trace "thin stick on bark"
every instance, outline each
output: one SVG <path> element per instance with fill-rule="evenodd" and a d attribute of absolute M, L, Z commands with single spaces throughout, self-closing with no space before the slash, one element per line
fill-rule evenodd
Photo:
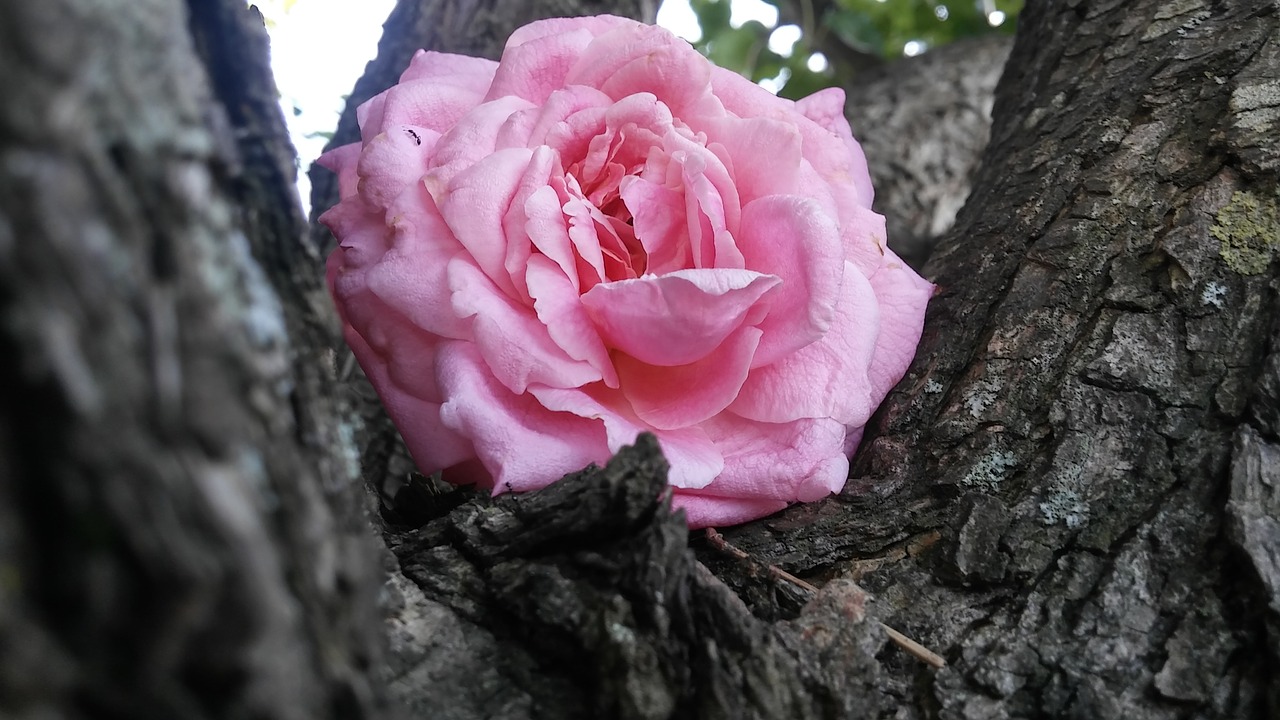
<path fill-rule="evenodd" d="M 891 640 L 907 653 L 936 669 L 940 669 L 946 666 L 946 662 L 941 656 L 897 630 L 879 621 L 880 626 Z M 708 541 L 716 550 L 729 555 L 743 562 L 759 565 L 757 561 L 744 551 L 734 546 L 713 528 L 706 528 L 705 535 Z M 810 583 L 772 564 L 765 566 L 769 574 L 776 580 L 785 581 L 816 595 L 819 589 Z"/>

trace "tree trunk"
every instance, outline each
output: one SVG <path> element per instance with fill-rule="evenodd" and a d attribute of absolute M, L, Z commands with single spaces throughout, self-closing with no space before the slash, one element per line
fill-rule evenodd
<path fill-rule="evenodd" d="M 824 587 L 816 597 L 694 539 L 656 498 L 666 467 L 651 440 L 538 493 L 489 499 L 460 492 L 425 497 L 395 524 L 378 522 L 396 563 L 372 542 L 356 447 L 383 436 L 360 393 L 344 389 L 332 318 L 319 284 L 319 249 L 291 195 L 291 158 L 266 69 L 263 30 L 238 2 L 0 2 L 0 6 L 0 356 L 7 382 L 0 422 L 0 715 L 19 717 L 382 717 L 402 707 L 432 718 L 1003 718 L 1260 718 L 1280 715 L 1280 338 L 1278 238 L 1280 15 L 1274 2 L 1029 2 L 995 102 L 995 123 L 969 201 L 925 268 L 939 286 L 916 363 L 870 427 L 844 495 L 724 532 L 732 543 Z M 415 33 L 468 25 L 478 3 L 405 3 Z M 881 620 L 941 651 L 950 666 L 936 672 L 885 644 Z M 358 97 L 386 86 L 412 48 L 388 35 Z M 363 450 L 365 478 L 377 486 L 400 469 Z M 380 623 L 373 594 L 385 556 L 388 572 Z M 435 34 L 446 51 L 468 33 Z"/>
<path fill-rule="evenodd" d="M 0 430 L 0 714 L 6 717 L 358 718 L 379 716 L 384 692 L 366 671 L 382 662 L 381 622 L 375 602 L 378 556 L 341 403 L 334 402 L 330 320 L 316 280 L 317 257 L 303 253 L 306 228 L 293 187 L 293 159 L 267 67 L 267 44 L 261 20 L 239 3 L 50 0 L 0 3 L 0 296 L 0 354 L 5 382 Z"/>

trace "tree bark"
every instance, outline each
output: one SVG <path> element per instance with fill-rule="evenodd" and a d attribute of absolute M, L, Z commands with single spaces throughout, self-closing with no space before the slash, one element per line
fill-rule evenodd
<path fill-rule="evenodd" d="M 367 672 L 382 661 L 381 621 L 374 600 L 381 574 L 344 410 L 333 398 L 332 325 L 318 292 L 316 255 L 301 253 L 307 233 L 293 184 L 293 158 L 268 70 L 265 29 L 242 3 L 53 0 L 0 3 L 0 246 L 0 360 L 5 387 L 0 415 L 0 715 L 7 717 L 357 718 L 382 716 L 383 688 Z"/>
<path fill-rule="evenodd" d="M 968 202 L 925 268 L 939 286 L 916 363 L 873 422 L 843 495 L 724 532 L 760 562 L 744 564 L 686 536 L 681 519 L 656 502 L 666 467 L 651 440 L 538 493 L 489 499 L 461 491 L 425 496 L 380 528 L 391 554 L 379 621 L 373 595 L 386 552 L 372 544 L 358 468 L 376 486 L 401 470 L 362 447 L 380 436 L 361 395 L 344 384 L 329 307 L 319 287 L 319 249 L 291 195 L 291 159 L 266 70 L 263 32 L 238 1 L 0 3 L 0 205 L 0 357 L 7 383 L 0 423 L 0 715 L 19 717 L 381 717 L 403 709 L 438 718 L 1005 718 L 1264 718 L 1280 714 L 1280 492 L 1279 146 L 1280 13 L 1273 2 L 1029 2 L 995 102 L 995 123 Z M 945 654 L 949 667 L 935 672 L 884 643 L 882 620 Z M 413 43 L 395 49 L 389 32 L 367 92 L 393 80 Z M 823 586 L 816 597 L 772 577 L 769 562 Z M 401 2 L 398 13 L 480 6 Z M 422 14 L 414 31 L 454 26 Z M 436 34 L 443 50 L 466 32 Z"/>
<path fill-rule="evenodd" d="M 847 85 L 847 116 L 866 156 L 875 191 L 874 209 L 885 216 L 889 245 L 914 268 L 921 268 L 938 240 L 953 226 L 957 214 L 970 194 L 977 166 L 987 145 L 996 87 L 1012 44 L 1010 37 L 994 35 L 952 43 L 919 56 L 866 69 L 854 75 Z"/>

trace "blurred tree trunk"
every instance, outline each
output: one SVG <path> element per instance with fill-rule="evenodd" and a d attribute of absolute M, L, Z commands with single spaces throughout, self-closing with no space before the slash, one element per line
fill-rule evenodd
<path fill-rule="evenodd" d="M 0 413 L 0 717 L 384 717 L 405 707 L 431 718 L 792 718 L 897 717 L 1264 718 L 1280 714 L 1280 469 L 1280 316 L 1277 312 L 1280 22 L 1274 2 L 1029 3 L 995 102 L 995 124 L 968 202 L 926 267 L 939 286 L 917 362 L 870 429 L 844 495 L 725 532 L 734 544 L 824 587 L 816 598 L 707 547 L 654 501 L 664 464 L 650 441 L 538 494 L 494 500 L 457 494 L 427 497 L 413 526 L 382 522 L 358 475 L 376 486 L 404 471 L 364 394 L 350 386 L 318 277 L 324 237 L 309 232 L 292 193 L 292 159 L 267 70 L 263 30 L 238 1 L 0 2 L 0 352 L 5 386 Z M 481 10 L 497 3 L 402 1 L 356 101 L 390 84 L 417 45 L 493 55 L 497 38 L 531 17 Z M 877 619 L 903 629 L 945 655 L 950 666 L 935 672 L 885 644 Z M 651 6 L 546 1 L 546 12 L 653 11 Z M 317 182 L 317 208 L 333 192 Z"/>

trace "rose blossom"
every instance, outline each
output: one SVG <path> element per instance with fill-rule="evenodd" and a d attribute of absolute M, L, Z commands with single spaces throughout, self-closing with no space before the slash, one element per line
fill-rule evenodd
<path fill-rule="evenodd" d="M 841 490 L 865 422 L 911 362 L 932 288 L 886 247 L 884 218 L 870 210 L 872 191 L 864 158 L 843 115 L 843 92 L 830 88 L 798 102 L 786 101 L 711 63 L 668 31 L 614 16 L 538 21 L 514 32 L 500 62 L 420 51 L 395 87 L 359 107 L 362 142 L 334 149 L 320 160 L 339 175 L 342 201 L 322 217 L 341 243 L 328 262 L 328 280 L 348 341 L 421 469 L 502 492 L 538 489 L 653 432 L 670 462 L 670 484 L 692 527 L 743 522 Z"/>

